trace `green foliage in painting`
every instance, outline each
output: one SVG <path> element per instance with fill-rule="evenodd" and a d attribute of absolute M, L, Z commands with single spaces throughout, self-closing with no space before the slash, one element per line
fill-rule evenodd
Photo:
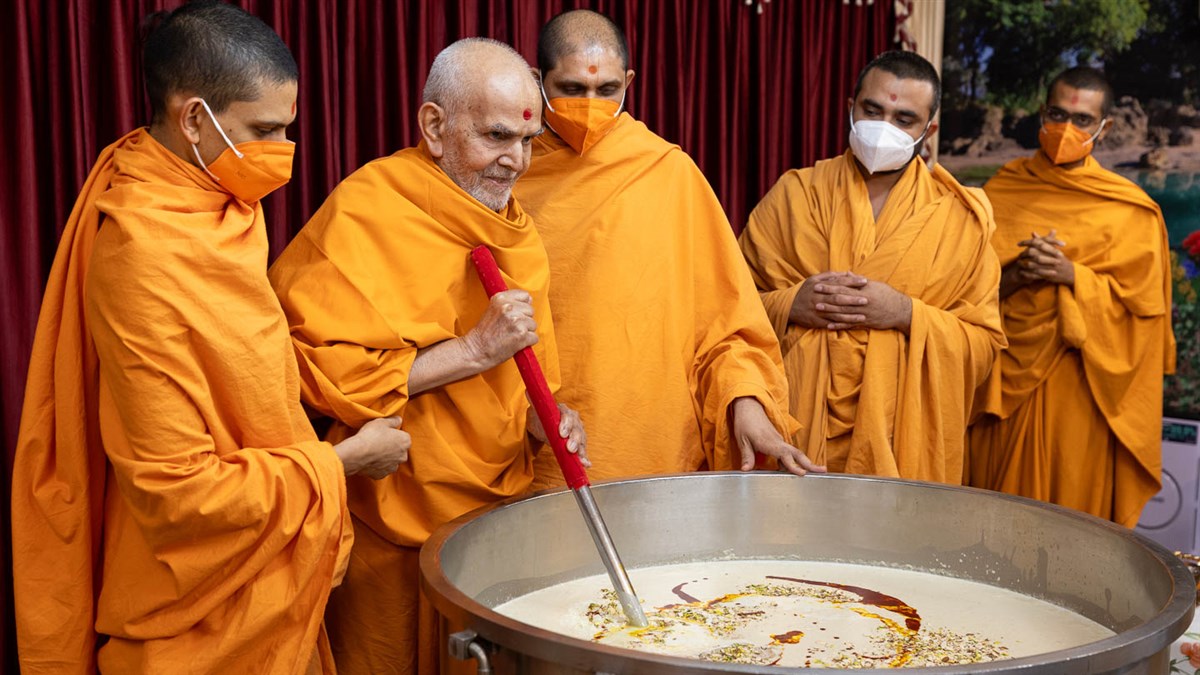
<path fill-rule="evenodd" d="M 960 106 L 967 101 L 982 101 L 1010 109 L 1033 110 L 1043 100 L 1046 83 L 1058 72 L 1072 63 L 1103 62 L 1127 50 L 1147 25 L 1151 0 L 957 0 L 947 5 L 945 55 L 946 107 Z"/>

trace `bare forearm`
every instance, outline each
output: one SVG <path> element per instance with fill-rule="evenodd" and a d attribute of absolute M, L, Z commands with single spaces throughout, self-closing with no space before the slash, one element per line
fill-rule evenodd
<path fill-rule="evenodd" d="M 491 365 L 484 363 L 463 338 L 452 338 L 420 350 L 409 372 L 408 391 L 411 396 L 474 376 L 489 369 Z"/>

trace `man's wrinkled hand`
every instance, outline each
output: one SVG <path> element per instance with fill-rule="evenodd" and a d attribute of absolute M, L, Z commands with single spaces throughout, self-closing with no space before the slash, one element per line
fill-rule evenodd
<path fill-rule="evenodd" d="M 517 288 L 498 293 L 491 298 L 489 305 L 477 325 L 464 336 L 463 340 L 469 352 L 484 370 L 492 368 L 510 358 L 520 350 L 538 343 L 537 328 L 530 294 Z"/>
<path fill-rule="evenodd" d="M 591 463 L 587 456 L 587 435 L 578 412 L 561 403 L 558 406 L 560 417 L 558 432 L 561 438 L 565 439 L 568 451 L 577 454 L 584 467 L 591 467 Z M 531 405 L 527 418 L 527 432 L 543 444 L 549 443 L 539 418 L 535 409 Z"/>
<path fill-rule="evenodd" d="M 826 467 L 818 465 L 811 461 L 805 453 L 787 442 L 771 422 L 759 401 L 751 397 L 737 398 L 733 403 L 732 434 L 741 453 L 741 471 L 751 471 L 755 465 L 755 452 L 775 458 L 781 467 L 798 476 L 802 476 L 809 472 L 820 473 L 826 472 Z"/>
<path fill-rule="evenodd" d="M 362 474 L 376 480 L 383 478 L 395 471 L 401 463 L 406 462 L 411 445 L 411 436 L 400 428 L 402 419 L 398 416 L 369 420 L 355 434 L 334 446 L 334 450 L 343 464 L 346 476 Z"/>

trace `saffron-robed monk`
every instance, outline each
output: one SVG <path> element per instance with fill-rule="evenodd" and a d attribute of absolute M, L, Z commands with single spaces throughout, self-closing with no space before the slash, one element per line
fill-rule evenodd
<path fill-rule="evenodd" d="M 300 358 L 302 394 L 307 404 L 336 421 L 328 437 L 335 440 L 367 420 L 401 414 L 414 441 L 408 462 L 384 480 L 352 479 L 349 486 L 356 540 L 346 580 L 331 598 L 327 620 L 340 673 L 436 673 L 444 639 L 438 637 L 436 613 L 419 589 L 418 549 L 436 527 L 480 506 L 528 491 L 532 478 L 533 453 L 545 440 L 511 356 L 532 345 L 554 390 L 560 381 L 555 337 L 547 293 L 550 276 L 544 248 L 530 218 L 511 195 L 513 184 L 527 170 L 533 138 L 542 132 L 538 88 L 527 63 L 507 45 L 476 37 L 451 44 L 434 59 L 417 117 L 422 139 L 419 145 L 367 164 L 343 181 L 270 269 L 270 276 L 289 321 Z M 491 248 L 510 289 L 489 300 L 468 258 L 479 243 Z M 573 452 L 585 453 L 586 439 L 578 414 L 564 406 L 560 432 Z"/>
<path fill-rule="evenodd" d="M 595 478 L 614 478 L 705 469 L 754 469 L 756 452 L 768 462 L 799 474 L 819 468 L 786 440 L 798 428 L 788 414 L 786 385 L 778 345 L 719 202 L 699 169 L 679 147 L 660 138 L 622 109 L 635 73 L 629 68 L 627 43 L 621 30 L 608 18 L 586 9 L 561 14 L 545 25 L 539 39 L 539 67 L 547 132 L 534 139 L 532 165 L 515 190 L 546 244 L 551 274 L 550 297 L 564 382 L 564 400 L 578 409 L 589 425 Z M 552 457 L 540 456 L 534 466 L 538 488 L 564 484 Z"/>
<path fill-rule="evenodd" d="M 998 312 L 999 261 L 989 242 L 995 225 L 985 196 L 977 189 L 964 188 L 939 165 L 931 169 L 918 159 L 921 145 L 935 130 L 941 83 L 933 66 L 915 53 L 886 52 L 864 67 L 846 108 L 850 123 L 849 148 L 842 156 L 786 173 L 752 212 L 740 243 L 781 343 L 791 394 L 792 412 L 805 428 L 797 445 L 832 471 L 901 477 L 958 484 L 962 479 L 966 430 L 976 390 L 990 372 L 996 353 L 1005 345 Z"/>
<path fill-rule="evenodd" d="M 373 421 L 335 446 L 318 440 L 300 404 L 300 380 L 286 322 L 266 277 L 268 245 L 260 198 L 289 181 L 293 147 L 284 132 L 295 116 L 298 68 L 281 39 L 265 24 L 230 4 L 198 1 L 161 15 L 144 46 L 143 64 L 154 119 L 102 151 L 74 207 L 52 268 L 37 328 L 14 467 L 12 498 L 14 588 L 19 656 L 23 673 L 265 673 L 335 672 L 321 620 L 330 590 L 343 574 L 351 547 L 344 473 L 383 477 L 405 459 L 410 442 L 397 417 Z"/>
<path fill-rule="evenodd" d="M 1051 82 L 1041 114 L 1040 148 L 1033 156 L 1008 162 L 984 187 L 996 210 L 997 231 L 992 241 L 1004 267 L 1000 286 L 1001 310 L 1010 348 L 1001 354 L 981 406 L 986 413 L 972 428 L 970 436 L 970 484 L 1048 501 L 1132 527 L 1161 484 L 1162 376 L 1174 370 L 1175 346 L 1171 323 L 1171 282 L 1166 228 L 1159 207 L 1138 186 L 1102 167 L 1090 153 L 1111 126 L 1112 89 L 1101 72 L 1082 66 L 1062 72 Z"/>

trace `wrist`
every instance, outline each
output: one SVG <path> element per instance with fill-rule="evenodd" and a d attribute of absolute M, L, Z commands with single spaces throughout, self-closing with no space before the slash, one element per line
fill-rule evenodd
<path fill-rule="evenodd" d="M 912 298 L 902 293 L 901 298 L 901 308 L 894 329 L 898 330 L 906 334 L 910 331 L 912 321 L 913 303 Z"/>
<path fill-rule="evenodd" d="M 526 432 L 528 436 L 541 443 L 547 443 L 549 442 L 545 435 L 545 431 L 541 425 L 540 419 L 531 404 L 526 415 Z"/>
<path fill-rule="evenodd" d="M 1015 262 L 1002 268 L 1001 276 L 999 286 L 999 298 L 1003 300 L 1027 283 L 1023 280 L 1017 263 Z"/>
<path fill-rule="evenodd" d="M 732 419 L 744 418 L 748 415 L 752 415 L 757 411 L 765 412 L 759 400 L 753 396 L 742 396 L 734 399 L 729 406 L 729 413 Z"/>
<path fill-rule="evenodd" d="M 333 446 L 333 450 L 343 465 L 345 476 L 353 475 L 359 469 L 356 459 L 360 442 L 356 436 L 351 436 Z"/>
<path fill-rule="evenodd" d="M 800 284 L 796 285 L 788 315 L 788 323 L 803 327 L 808 327 L 808 321 L 803 312 L 802 305 L 805 297 L 804 286 L 804 281 Z"/>
<path fill-rule="evenodd" d="M 1002 269 L 1001 282 L 1018 289 L 1026 283 L 1021 272 L 1021 268 L 1018 261 L 1010 264 Z"/>
<path fill-rule="evenodd" d="M 490 369 L 496 364 L 489 363 L 485 353 L 479 344 L 474 331 L 470 331 L 464 336 L 455 340 L 463 357 L 463 361 L 467 364 L 471 372 L 477 374 Z"/>

